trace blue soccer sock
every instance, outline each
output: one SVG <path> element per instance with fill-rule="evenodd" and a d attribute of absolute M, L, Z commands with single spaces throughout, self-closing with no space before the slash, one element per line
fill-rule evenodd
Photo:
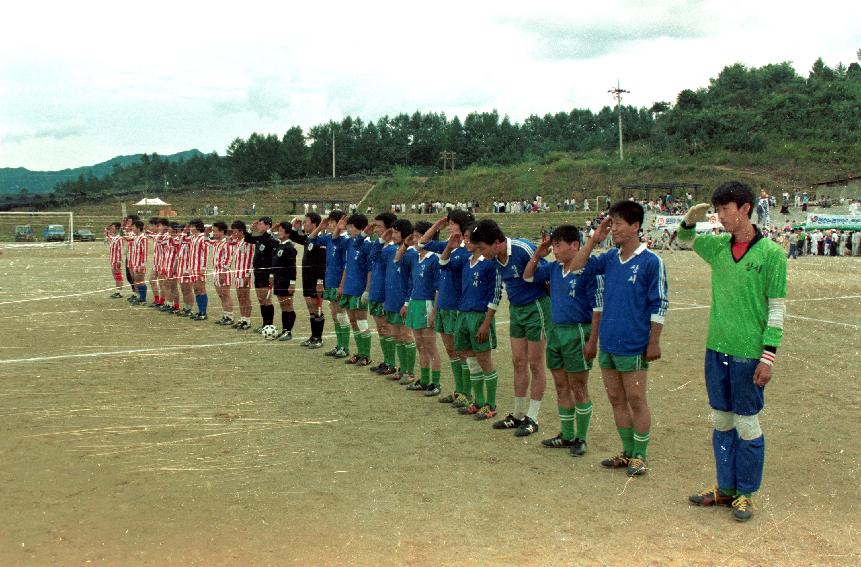
<path fill-rule="evenodd" d="M 717 485 L 719 489 L 730 490 L 734 491 L 736 487 L 736 453 L 737 433 L 735 428 L 725 431 L 713 430 L 712 441 L 716 467 Z"/>
<path fill-rule="evenodd" d="M 203 294 L 199 295 L 195 295 L 195 299 L 198 310 L 198 313 L 203 314 L 207 314 L 208 298 L 207 294 Z"/>
<path fill-rule="evenodd" d="M 143 302 L 147 301 L 146 300 L 147 290 L 147 285 L 145 284 L 137 284 L 137 289 L 140 301 Z"/>
<path fill-rule="evenodd" d="M 754 439 L 748 440 L 739 438 L 736 442 L 736 455 L 735 459 L 737 484 L 737 494 L 749 495 L 759 490 L 763 474 L 765 450 L 764 434 Z"/>

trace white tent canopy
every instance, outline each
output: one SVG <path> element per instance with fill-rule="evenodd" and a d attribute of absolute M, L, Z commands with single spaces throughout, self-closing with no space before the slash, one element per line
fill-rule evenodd
<path fill-rule="evenodd" d="M 143 206 L 148 205 L 153 206 L 157 206 L 170 205 L 159 198 L 154 198 L 150 199 L 145 197 L 138 202 L 134 204 L 137 206 Z"/>

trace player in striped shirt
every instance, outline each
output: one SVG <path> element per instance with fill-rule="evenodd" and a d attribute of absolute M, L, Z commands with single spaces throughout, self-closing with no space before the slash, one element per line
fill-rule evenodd
<path fill-rule="evenodd" d="M 194 301 L 193 286 L 193 277 L 191 271 L 191 249 L 190 224 L 185 224 L 182 232 L 175 238 L 178 244 L 177 267 L 179 286 L 182 295 L 183 307 L 175 313 L 179 316 L 188 317 L 193 316 L 192 305 Z"/>
<path fill-rule="evenodd" d="M 212 249 L 213 265 L 214 272 L 213 277 L 216 291 L 222 306 L 222 318 L 216 324 L 229 326 L 233 324 L 233 306 L 231 292 L 232 275 L 231 270 L 234 248 L 230 243 L 227 236 L 228 227 L 224 221 L 215 221 L 212 226 L 212 239 L 209 243 Z"/>
<path fill-rule="evenodd" d="M 159 290 L 159 295 L 156 299 L 156 308 L 162 309 L 169 303 L 168 298 L 170 291 L 170 286 L 167 281 L 170 269 L 170 256 L 169 251 L 171 247 L 170 222 L 167 218 L 159 218 L 157 225 L 157 235 L 154 240 L 155 245 L 158 252 L 158 258 L 154 263 L 154 269 L 156 273 L 156 280 Z"/>
<path fill-rule="evenodd" d="M 145 226 L 142 221 L 138 220 L 132 222 L 130 235 L 126 237 L 131 244 L 128 262 L 128 266 L 133 278 L 138 294 L 138 298 L 131 303 L 141 305 L 146 305 L 147 286 L 146 283 L 146 265 L 148 257 L 149 244 L 148 239 L 144 231 Z"/>
<path fill-rule="evenodd" d="M 628 476 L 643 475 L 647 469 L 647 448 L 650 437 L 651 414 L 646 398 L 648 365 L 661 357 L 660 338 L 668 305 L 666 269 L 661 258 L 639 240 L 645 210 L 638 203 L 626 200 L 615 203 L 587 243 L 580 249 L 571 265 L 572 270 L 583 268 L 583 276 L 604 275 L 604 304 L 599 334 L 600 350 L 599 360 L 604 384 L 613 412 L 623 449 L 620 454 L 604 460 L 601 464 L 608 468 L 626 468 Z M 589 256 L 596 244 L 604 240 L 611 231 L 615 248 L 594 257 Z"/>
<path fill-rule="evenodd" d="M 120 233 L 124 238 L 123 239 L 126 247 L 124 255 L 125 260 L 124 265 L 126 278 L 132 290 L 132 294 L 128 298 L 129 303 L 133 303 L 139 299 L 139 295 L 134 282 L 134 278 L 129 266 L 129 262 L 133 241 L 129 236 L 132 230 L 133 223 L 141 219 L 135 214 L 130 214 L 123 218 Z"/>
<path fill-rule="evenodd" d="M 164 304 L 161 309 L 163 312 L 172 313 L 180 311 L 179 300 L 179 287 L 178 282 L 177 259 L 180 244 L 178 238 L 182 233 L 183 227 L 179 222 L 169 222 L 169 231 L 165 234 L 164 261 L 164 287 L 166 288 Z"/>
<path fill-rule="evenodd" d="M 253 275 L 252 262 L 254 251 L 254 244 L 244 241 L 247 228 L 244 222 L 236 219 L 231 225 L 231 234 L 229 242 L 233 249 L 233 255 L 234 261 L 232 270 L 233 282 L 236 289 L 237 300 L 239 304 L 240 320 L 232 326 L 237 330 L 242 331 L 248 330 L 251 326 L 250 321 L 252 307 L 251 303 L 250 288 Z"/>
<path fill-rule="evenodd" d="M 716 485 L 688 498 L 691 503 L 702 506 L 731 506 L 735 520 L 748 521 L 752 515 L 751 495 L 760 488 L 764 466 L 765 444 L 758 416 L 764 407 L 764 389 L 772 377 L 772 366 L 783 337 L 784 303 L 787 286 L 787 259 L 782 247 L 764 236 L 750 218 L 755 202 L 754 192 L 748 185 L 735 181 L 722 184 L 712 193 L 712 203 L 727 234 L 696 236 L 695 223 L 705 219 L 708 204 L 699 204 L 689 210 L 679 230 L 679 241 L 693 241 L 693 249 L 711 268 L 711 305 L 705 355 L 705 381 L 713 422 L 712 442 L 716 468 Z"/>
<path fill-rule="evenodd" d="M 161 304 L 161 294 L 158 280 L 159 276 L 158 272 L 162 256 L 163 249 L 160 239 L 161 232 L 159 222 L 159 217 L 151 217 L 148 221 L 148 225 L 145 234 L 152 243 L 151 247 L 153 252 L 152 256 L 153 260 L 152 268 L 149 271 L 148 286 L 151 290 L 153 295 L 153 301 L 150 305 L 151 308 L 158 308 Z"/>
<path fill-rule="evenodd" d="M 104 232 L 105 236 L 105 240 L 109 247 L 109 262 L 116 288 L 116 291 L 109 297 L 114 298 L 122 298 L 123 277 L 121 272 L 122 266 L 122 255 L 123 239 L 119 233 L 122 225 L 118 222 L 113 222 L 105 228 Z"/>
<path fill-rule="evenodd" d="M 209 252 L 209 248 L 205 226 L 201 219 L 193 219 L 188 223 L 190 238 L 190 270 L 192 287 L 198 311 L 190 318 L 198 321 L 207 320 L 208 296 L 206 292 L 207 268 Z"/>

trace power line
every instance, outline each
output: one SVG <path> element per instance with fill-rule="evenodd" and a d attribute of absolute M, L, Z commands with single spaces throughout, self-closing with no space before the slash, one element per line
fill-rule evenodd
<path fill-rule="evenodd" d="M 619 139 L 619 144 L 620 160 L 624 160 L 623 147 L 622 122 L 621 109 L 622 93 L 630 93 L 630 91 L 621 89 L 619 82 L 617 79 L 617 86 L 607 91 L 612 94 L 613 94 L 617 102 L 618 121 Z"/>

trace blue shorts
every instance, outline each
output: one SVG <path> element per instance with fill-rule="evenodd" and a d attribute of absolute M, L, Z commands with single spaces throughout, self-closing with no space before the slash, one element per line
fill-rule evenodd
<path fill-rule="evenodd" d="M 716 410 L 734 413 L 738 415 L 754 415 L 760 412 L 764 406 L 764 388 L 753 383 L 753 375 L 760 360 L 735 357 L 707 349 L 705 353 L 705 380 L 710 406 Z"/>

